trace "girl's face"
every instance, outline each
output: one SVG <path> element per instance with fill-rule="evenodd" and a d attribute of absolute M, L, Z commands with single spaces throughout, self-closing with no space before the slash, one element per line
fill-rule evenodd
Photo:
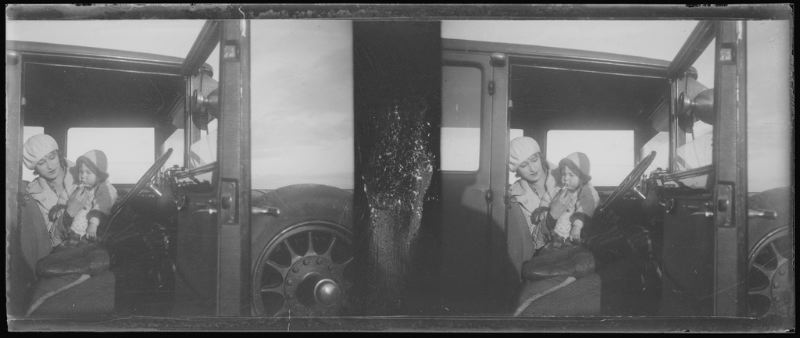
<path fill-rule="evenodd" d="M 566 188 L 570 191 L 576 191 L 580 183 L 580 178 L 568 167 L 564 165 L 563 171 L 562 182 Z"/>
<path fill-rule="evenodd" d="M 80 182 L 88 187 L 94 187 L 97 182 L 97 177 L 95 173 L 82 162 L 79 169 L 79 176 Z"/>
<path fill-rule="evenodd" d="M 63 172 L 63 168 L 61 167 L 57 150 L 54 150 L 46 155 L 40 160 L 36 164 L 34 169 L 37 174 L 45 178 L 46 180 L 51 181 L 55 179 L 60 176 Z"/>
<path fill-rule="evenodd" d="M 517 174 L 522 178 L 530 182 L 538 182 L 542 177 L 544 173 L 543 167 L 541 162 L 540 153 L 536 153 L 520 164 L 517 169 Z"/>

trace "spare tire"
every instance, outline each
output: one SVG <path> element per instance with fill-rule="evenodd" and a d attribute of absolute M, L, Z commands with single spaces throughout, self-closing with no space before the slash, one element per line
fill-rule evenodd
<path fill-rule="evenodd" d="M 279 213 L 253 215 L 251 220 L 252 228 L 252 311 L 255 316 L 330 316 L 342 314 L 347 308 L 347 294 L 353 283 L 349 267 L 352 260 L 352 218 L 353 193 L 330 186 L 311 184 L 301 184 L 288 186 L 266 192 L 254 193 L 251 204 L 258 208 L 276 208 Z"/>

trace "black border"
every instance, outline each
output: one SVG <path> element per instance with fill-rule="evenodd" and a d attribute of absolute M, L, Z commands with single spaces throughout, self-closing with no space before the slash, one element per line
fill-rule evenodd
<path fill-rule="evenodd" d="M 790 3 L 775 4 L 688 5 L 678 4 L 644 5 L 596 4 L 505 5 L 447 4 L 430 5 L 402 4 L 398 5 L 348 4 L 305 5 L 301 4 L 243 4 L 225 5 L 203 4 L 111 4 L 107 5 L 41 4 L 28 5 L 6 4 L 6 21 L 11 20 L 169 19 L 325 19 L 399 21 L 427 21 L 465 19 L 478 20 L 561 19 L 660 20 L 681 19 L 686 20 L 709 19 L 786 19 L 794 21 L 794 6 Z M 119 318 L 100 317 L 90 320 L 42 319 L 6 319 L 9 331 L 157 331 L 164 330 L 197 331 L 412 331 L 421 332 L 444 331 L 535 332 L 757 332 L 795 332 L 795 327 L 784 328 L 785 323 L 771 323 L 744 318 L 696 317 L 561 317 L 539 318 L 477 317 L 352 317 L 330 318 L 232 318 L 210 317 L 173 318 L 133 317 Z"/>
<path fill-rule="evenodd" d="M 306 18 L 368 20 L 408 20 L 412 21 L 456 19 L 552 19 L 629 19 L 638 20 L 673 19 L 793 19 L 793 5 L 789 2 L 768 4 L 655 4 L 651 5 L 637 4 L 418 4 L 235 4 L 228 5 L 212 4 L 106 4 L 99 5 L 49 4 L 12 4 L 6 6 L 6 20 L 75 20 L 98 19 L 299 19 Z"/>

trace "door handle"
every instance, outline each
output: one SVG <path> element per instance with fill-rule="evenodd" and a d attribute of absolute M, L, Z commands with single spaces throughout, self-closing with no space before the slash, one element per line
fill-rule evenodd
<path fill-rule="evenodd" d="M 218 211 L 218 209 L 212 207 L 208 207 L 208 208 L 199 209 L 194 211 L 194 213 L 206 213 L 210 215 L 216 214 Z"/>
<path fill-rule="evenodd" d="M 763 218 L 773 220 L 777 219 L 777 215 L 778 216 L 776 211 L 768 210 L 748 209 L 748 217 L 751 218 Z"/>
<path fill-rule="evenodd" d="M 689 210 L 694 211 L 688 215 L 693 216 L 702 216 L 708 218 L 712 217 L 714 216 L 714 212 L 710 211 L 710 204 L 706 202 L 703 206 L 691 205 L 685 205 L 684 207 Z"/>
<path fill-rule="evenodd" d="M 251 207 L 251 214 L 256 215 L 262 215 L 279 216 L 280 214 L 280 209 L 279 209 L 275 207 Z"/>
<path fill-rule="evenodd" d="M 714 213 L 710 211 L 703 211 L 699 212 L 695 212 L 690 214 L 690 216 L 703 216 L 707 218 L 713 217 L 714 215 Z"/>
<path fill-rule="evenodd" d="M 193 211 L 193 213 L 206 213 L 209 215 L 217 214 L 219 210 L 215 207 L 216 203 L 216 201 L 212 199 L 210 200 L 209 200 L 207 204 L 203 203 L 193 203 L 193 206 L 198 207 L 198 209 Z"/>

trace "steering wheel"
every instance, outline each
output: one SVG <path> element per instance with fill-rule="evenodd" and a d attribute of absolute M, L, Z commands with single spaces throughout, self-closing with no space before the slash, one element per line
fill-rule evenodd
<path fill-rule="evenodd" d="M 640 161 L 603 203 L 597 208 L 597 214 L 601 213 L 618 199 L 634 187 L 637 182 L 642 176 L 644 172 L 652 163 L 656 155 L 656 151 L 652 151 L 649 155 Z"/>
<path fill-rule="evenodd" d="M 115 220 L 127 204 L 146 187 L 148 186 L 159 170 L 169 158 L 174 149 L 170 148 L 161 156 L 155 162 L 143 175 L 126 195 L 114 205 L 110 213 L 110 216 L 106 222 L 107 226 L 103 227 L 104 231 L 99 236 L 104 243 L 107 238 L 111 227 L 114 223 Z"/>

